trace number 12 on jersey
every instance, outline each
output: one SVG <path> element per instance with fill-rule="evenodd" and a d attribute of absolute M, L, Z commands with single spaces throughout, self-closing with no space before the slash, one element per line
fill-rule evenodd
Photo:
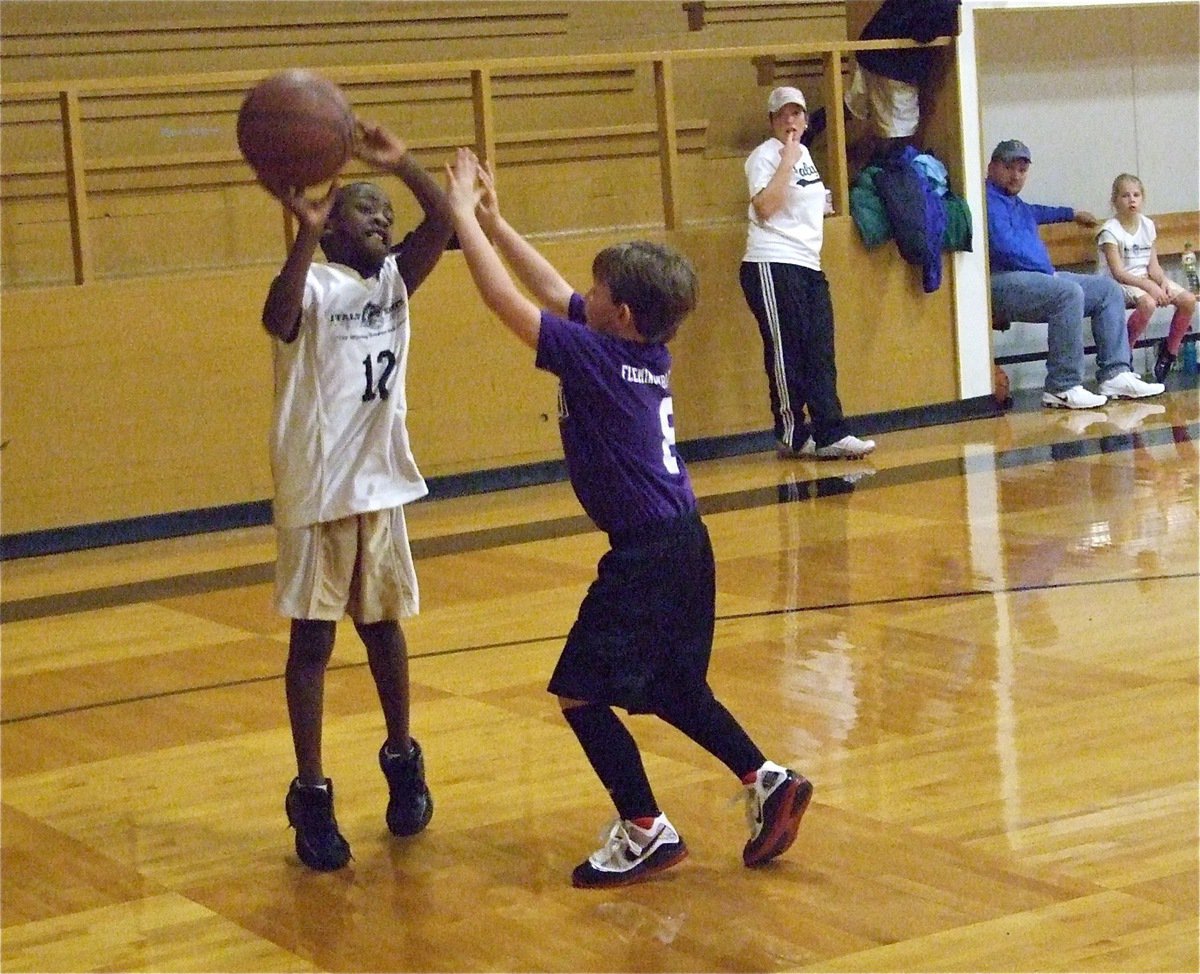
<path fill-rule="evenodd" d="M 376 399 L 387 400 L 390 394 L 388 383 L 396 367 L 396 359 L 394 353 L 390 350 L 383 350 L 378 353 L 375 361 L 381 366 L 377 382 L 375 379 L 372 359 L 368 355 L 362 362 L 364 370 L 365 388 L 362 398 L 362 402 L 370 402 Z"/>

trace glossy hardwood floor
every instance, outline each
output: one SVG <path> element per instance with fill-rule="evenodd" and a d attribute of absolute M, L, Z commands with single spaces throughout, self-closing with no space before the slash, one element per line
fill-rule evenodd
<path fill-rule="evenodd" d="M 1019 411 L 1002 418 L 884 434 L 872 462 L 820 464 L 759 454 L 690 465 L 720 560 L 714 687 L 772 758 L 801 769 L 817 787 L 795 847 L 773 866 L 747 871 L 739 860 L 746 832 L 735 779 L 692 743 L 646 716 L 630 719 L 660 801 L 693 850 L 686 863 L 643 885 L 603 892 L 571 889 L 569 871 L 592 850 L 612 808 L 543 686 L 604 546 L 563 484 L 416 505 L 409 510 L 425 611 L 408 624 L 416 735 L 424 746 L 437 813 L 424 835 L 397 841 L 384 828 L 385 786 L 374 759 L 384 731 L 363 654 L 349 625 L 341 629 L 327 691 L 326 766 L 336 781 L 339 819 L 356 857 L 345 871 L 316 875 L 298 864 L 281 806 L 293 766 L 281 684 L 288 626 L 269 607 L 271 530 L 256 529 L 2 564 L 2 965 L 5 971 L 804 971 L 1195 971 L 1197 967 L 1198 397 L 1194 384 L 1151 404 L 1121 404 L 1093 415 Z"/>

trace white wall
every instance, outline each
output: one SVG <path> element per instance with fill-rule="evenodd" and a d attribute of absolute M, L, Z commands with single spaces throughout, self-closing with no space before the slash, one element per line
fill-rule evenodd
<path fill-rule="evenodd" d="M 1147 187 L 1149 213 L 1200 210 L 1200 1 L 1123 2 L 1111 0 L 963 0 L 958 61 L 964 149 L 964 194 L 977 221 L 976 252 L 956 254 L 956 315 L 961 395 L 968 397 L 990 393 L 992 356 L 982 189 L 987 160 L 997 141 L 1017 136 L 1030 145 L 1035 161 L 1023 197 L 1032 202 L 1068 205 L 1107 217 L 1112 179 L 1123 170 L 1138 173 Z M 1041 381 L 1035 376 L 1027 376 L 1020 386 Z"/>
<path fill-rule="evenodd" d="M 1078 9 L 985 9 L 975 10 L 976 49 L 982 149 L 987 155 L 1000 139 L 1017 137 L 1029 144 L 1035 161 L 1023 196 L 1029 201 L 1069 205 L 1106 217 L 1112 212 L 1108 201 L 1113 178 L 1120 172 L 1136 172 L 1146 185 L 1149 213 L 1200 209 L 1200 2 L 1128 4 Z"/>

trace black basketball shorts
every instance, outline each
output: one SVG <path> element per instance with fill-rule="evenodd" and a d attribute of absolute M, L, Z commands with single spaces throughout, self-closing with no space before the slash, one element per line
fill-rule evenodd
<path fill-rule="evenodd" d="M 598 575 L 584 599 L 547 689 L 562 697 L 622 707 L 632 713 L 654 712 L 660 703 L 706 684 L 715 623 L 715 566 L 709 533 L 697 513 L 642 527 L 623 536 L 609 536 L 613 547 L 599 560 Z"/>

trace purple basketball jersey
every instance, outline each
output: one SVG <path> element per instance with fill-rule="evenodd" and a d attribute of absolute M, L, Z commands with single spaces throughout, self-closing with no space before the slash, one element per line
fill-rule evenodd
<path fill-rule="evenodd" d="M 671 360 L 667 347 L 660 343 L 646 344 L 619 339 L 590 329 L 584 323 L 584 299 L 577 293 L 570 299 L 569 320 L 543 310 L 536 365 L 560 378 L 559 421 L 565 459 L 572 486 L 586 513 L 602 531 L 614 534 L 683 515 L 696 510 L 696 499 L 684 464 L 676 452 L 673 408 L 669 384 Z"/>

